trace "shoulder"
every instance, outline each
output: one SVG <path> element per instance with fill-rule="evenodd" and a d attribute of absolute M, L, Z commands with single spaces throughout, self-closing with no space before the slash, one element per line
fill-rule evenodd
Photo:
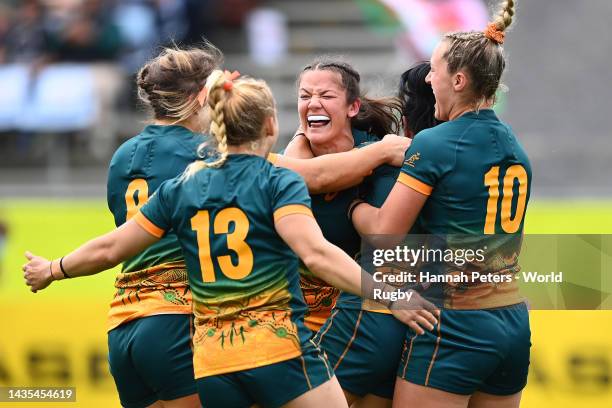
<path fill-rule="evenodd" d="M 144 142 L 146 138 L 142 133 L 132 137 L 124 142 L 117 148 L 112 157 L 110 163 L 111 167 L 115 164 L 123 162 L 130 159 L 134 153 L 138 146 Z"/>
<path fill-rule="evenodd" d="M 409 152 L 416 150 L 438 151 L 443 148 L 447 147 L 452 140 L 455 133 L 454 126 L 450 126 L 446 123 L 444 123 L 432 128 L 426 129 L 415 135 L 408 151 Z"/>
<path fill-rule="evenodd" d="M 465 128 L 465 124 L 459 122 L 455 120 L 456 121 L 451 121 L 442 123 L 433 127 L 423 130 L 416 135 L 415 134 L 414 141 L 419 140 L 420 141 L 425 140 L 430 143 L 440 142 L 442 140 L 448 139 L 461 133 Z"/>
<path fill-rule="evenodd" d="M 298 192 L 303 192 L 304 195 L 308 196 L 308 192 L 306 184 L 303 178 L 297 173 L 287 168 L 275 167 L 270 165 L 269 169 L 268 185 L 273 195 L 287 195 L 294 194 Z"/>
<path fill-rule="evenodd" d="M 281 167 L 277 167 L 268 162 L 266 165 L 266 168 L 269 172 L 270 180 L 275 183 L 284 183 L 288 184 L 291 183 L 300 182 L 304 183 L 304 179 L 297 173 L 290 169 Z"/>
<path fill-rule="evenodd" d="M 354 142 L 354 146 L 360 148 L 369 144 L 376 142 L 381 140 L 377 136 L 369 133 L 365 131 L 354 128 L 353 127 L 352 131 Z"/>
<path fill-rule="evenodd" d="M 159 194 L 164 200 L 176 198 L 182 189 L 189 185 L 193 183 L 195 178 L 197 174 L 187 179 L 182 175 L 166 180 L 161 183 L 159 187 L 156 191 L 156 194 Z"/>

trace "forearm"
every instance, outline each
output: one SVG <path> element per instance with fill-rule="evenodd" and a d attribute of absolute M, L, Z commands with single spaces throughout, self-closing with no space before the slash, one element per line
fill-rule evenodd
<path fill-rule="evenodd" d="M 70 277 L 85 276 L 95 274 L 113 267 L 125 260 L 136 255 L 158 240 L 159 238 L 152 235 L 142 228 L 132 219 L 127 222 L 118 228 L 104 235 L 94 239 L 86 243 L 74 251 L 64 256 L 62 264 L 64 268 L 64 272 Z M 58 271 L 64 277 L 60 267 L 59 262 L 53 262 L 52 269 L 54 278 L 59 276 L 54 272 Z"/>
<path fill-rule="evenodd" d="M 361 296 L 361 269 L 349 256 L 336 246 L 327 243 L 309 253 L 309 255 L 302 260 L 311 272 L 331 285 L 344 291 L 352 293 Z"/>
<path fill-rule="evenodd" d="M 380 208 L 375 207 L 365 203 L 360 203 L 353 209 L 351 220 L 355 228 L 363 239 L 365 239 L 369 244 L 375 248 L 393 248 L 403 240 L 406 232 L 400 225 L 399 230 L 392 217 L 385 217 L 384 211 Z"/>
<path fill-rule="evenodd" d="M 351 214 L 351 220 L 355 228 L 363 238 L 364 236 L 380 234 L 384 234 L 387 227 L 381 219 L 381 209 L 364 202 L 362 202 L 355 207 Z"/>
<path fill-rule="evenodd" d="M 346 152 L 323 155 L 309 159 L 298 159 L 286 156 L 278 156 L 275 162 L 277 166 L 288 168 L 298 173 L 304 178 L 310 193 L 315 194 L 340 191 L 359 184 L 377 167 L 387 162 L 388 159 L 383 144 L 375 143 L 368 146 Z"/>
<path fill-rule="evenodd" d="M 318 251 L 309 259 L 304 260 L 309 270 L 332 286 L 366 299 L 374 299 L 375 289 L 381 292 L 391 292 L 396 289 L 385 283 L 377 282 L 341 249 L 331 244 L 327 244 Z"/>
<path fill-rule="evenodd" d="M 70 278 L 92 275 L 114 267 L 122 261 L 116 255 L 117 251 L 113 249 L 113 242 L 110 233 L 92 240 L 66 255 L 62 258 L 52 261 L 51 270 L 54 280 L 59 280 L 67 278 L 64 273 Z M 62 272 L 62 265 L 64 272 Z"/>
<path fill-rule="evenodd" d="M 318 167 L 318 188 L 320 193 L 340 191 L 359 184 L 378 167 L 387 162 L 388 158 L 382 144 L 378 143 L 374 143 L 359 149 L 355 149 L 348 152 L 338 153 L 321 156 L 311 159 Z"/>

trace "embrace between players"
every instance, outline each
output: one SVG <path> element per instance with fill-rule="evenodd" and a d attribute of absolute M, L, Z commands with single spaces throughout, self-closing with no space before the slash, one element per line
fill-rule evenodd
<path fill-rule="evenodd" d="M 141 68 L 137 78 L 140 99 L 153 111 L 154 122 L 120 147 L 112 158 L 108 179 L 108 204 L 118 228 L 53 261 L 28 253 L 23 269 L 26 282 L 35 293 L 57 280 L 95 274 L 123 262 L 109 316 L 109 362 L 122 405 L 126 407 L 380 407 L 517 407 L 527 379 L 530 343 L 528 311 L 514 287 L 497 286 L 484 294 L 486 307 L 474 309 L 456 304 L 434 305 L 415 293 L 409 300 L 382 303 L 373 301 L 374 291 L 396 291 L 394 287 L 378 283 L 357 264 L 362 236 L 418 234 L 521 234 L 530 191 L 531 171 L 527 156 L 510 129 L 491 110 L 505 65 L 502 45 L 505 31 L 512 21 L 514 1 L 505 1 L 496 19 L 482 32 L 446 34 L 427 63 L 419 64 L 402 75 L 399 98 L 370 99 L 360 93 L 360 75 L 347 62 L 321 57 L 303 69 L 297 80 L 300 129 L 281 155 L 270 153 L 278 135 L 275 101 L 265 82 L 220 70 L 221 52 L 212 45 L 190 50 L 168 49 Z M 402 126 L 405 137 L 395 136 Z M 515 267 L 517 252 L 509 264 Z"/>

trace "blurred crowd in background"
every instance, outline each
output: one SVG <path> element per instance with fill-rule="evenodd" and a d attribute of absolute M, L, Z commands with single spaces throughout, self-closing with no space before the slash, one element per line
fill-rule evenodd
<path fill-rule="evenodd" d="M 225 52 L 227 67 L 268 81 L 277 99 L 282 146 L 296 126 L 295 79 L 299 70 L 317 54 L 340 54 L 346 56 L 362 75 L 363 88 L 371 94 L 393 94 L 401 73 L 416 61 L 427 59 L 443 32 L 484 28 L 490 10 L 498 7 L 502 0 L 0 0 L 0 195 L 17 196 L 47 195 L 74 196 L 102 194 L 108 160 L 118 145 L 141 130 L 148 117 L 136 100 L 134 75 L 138 68 L 164 46 L 197 44 L 206 38 Z M 612 186 L 604 172 L 596 170 L 608 162 L 610 150 L 606 96 L 599 84 L 611 82 L 612 43 L 592 40 L 605 37 L 606 18 L 612 11 L 610 0 L 579 2 L 560 0 L 553 2 L 518 2 L 517 18 L 505 45 L 509 64 L 503 81 L 511 91 L 500 94 L 496 109 L 513 128 L 525 144 L 534 165 L 539 194 L 558 196 L 611 196 Z M 581 157 L 588 157 L 589 166 L 564 166 L 575 160 L 577 135 L 589 140 L 580 147 Z"/>
<path fill-rule="evenodd" d="M 0 100 L 0 131 L 24 133 L 39 132 L 69 132 L 98 127 L 93 137 L 101 139 L 92 152 L 105 159 L 115 146 L 107 141 L 117 133 L 117 119 L 110 114 L 117 109 L 130 110 L 134 108 L 132 77 L 139 67 L 162 46 L 195 44 L 205 38 L 211 38 L 219 26 L 240 27 L 246 14 L 257 5 L 257 0 L 23 0 L 7 1 L 0 2 L 0 86 L 2 93 Z M 28 135 L 17 139 L 17 155 L 28 148 Z"/>
<path fill-rule="evenodd" d="M 102 163 L 107 160 L 119 141 L 134 134 L 142 124 L 137 119 L 133 75 L 144 62 L 165 46 L 196 44 L 207 38 L 226 52 L 248 54 L 253 62 L 260 65 L 272 65 L 286 58 L 289 44 L 286 16 L 273 6 L 283 2 L 249 0 L 4 0 L 0 5 L 0 131 L 12 137 L 0 139 L 0 146 L 5 154 L 2 163 L 14 166 L 42 156 L 33 154 L 32 134 L 49 133 L 88 133 L 77 137 L 87 148 L 88 158 Z M 426 59 L 439 37 L 439 32 L 481 26 L 486 22 L 487 12 L 482 0 L 354 0 L 363 15 L 363 20 L 375 31 L 372 35 L 392 33 L 399 47 L 404 47 L 418 59 Z M 56 156 L 62 155 L 47 146 L 45 150 Z M 346 2 L 337 2 L 339 8 L 346 7 Z M 410 32 L 418 32 L 419 36 L 409 36 Z M 411 25 L 415 30 L 404 30 Z"/>

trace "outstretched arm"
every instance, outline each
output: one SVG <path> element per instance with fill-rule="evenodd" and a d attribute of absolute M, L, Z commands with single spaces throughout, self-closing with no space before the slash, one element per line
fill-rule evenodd
<path fill-rule="evenodd" d="M 339 248 L 326 241 L 314 218 L 304 214 L 290 214 L 275 221 L 275 227 L 281 237 L 302 260 L 310 271 L 330 284 L 342 290 L 364 297 L 371 298 L 375 288 L 385 291 L 395 291 L 396 289 L 386 284 L 374 282 L 371 275 L 362 271 L 358 264 Z M 420 334 L 424 332 L 422 327 L 432 330 L 437 321 L 434 315 L 437 311 L 434 305 L 413 292 L 412 297 L 408 300 L 389 303 L 387 305 L 394 316 Z"/>
<path fill-rule="evenodd" d="M 362 148 L 340 153 L 330 154 L 314 157 L 305 137 L 298 137 L 294 138 L 283 155 L 274 155 L 272 161 L 276 166 L 288 168 L 298 173 L 304 178 L 310 193 L 315 194 L 339 191 L 360 184 L 364 178 L 371 174 L 374 169 L 383 164 L 389 164 L 397 167 L 401 166 L 404 159 L 404 154 L 410 143 L 410 139 L 394 135 L 386 135 L 381 142 L 373 143 Z"/>
<path fill-rule="evenodd" d="M 28 261 L 23 267 L 24 275 L 26 282 L 33 292 L 46 288 L 52 281 L 65 279 L 64 272 L 71 278 L 95 274 L 115 266 L 121 262 L 141 252 L 160 239 L 148 232 L 133 220 L 130 220 L 118 228 L 104 235 L 91 240 L 62 258 L 63 273 L 61 268 L 59 259 L 50 261 L 42 257 L 33 254 L 28 251 L 25 255 Z"/>

